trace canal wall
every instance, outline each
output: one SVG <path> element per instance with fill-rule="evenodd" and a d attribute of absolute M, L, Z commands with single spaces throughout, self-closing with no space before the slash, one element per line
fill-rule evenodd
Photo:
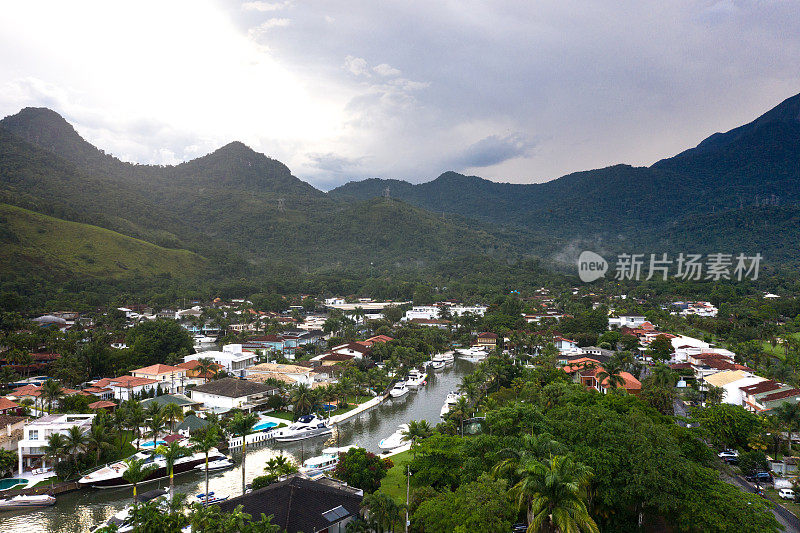
<path fill-rule="evenodd" d="M 70 482 L 64 482 L 41 486 L 33 488 L 15 489 L 11 489 L 0 492 L 0 497 L 7 498 L 19 495 L 39 495 L 43 494 L 56 495 L 77 490 L 81 487 L 77 481 Z"/>

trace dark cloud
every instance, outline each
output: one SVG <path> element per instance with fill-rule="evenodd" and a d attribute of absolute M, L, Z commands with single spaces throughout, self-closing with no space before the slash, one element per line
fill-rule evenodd
<path fill-rule="evenodd" d="M 529 155 L 536 145 L 534 141 L 526 138 L 524 134 L 517 133 L 504 136 L 492 135 L 484 138 L 468 147 L 464 151 L 451 161 L 454 168 L 460 169 L 489 167 L 512 159 Z"/>

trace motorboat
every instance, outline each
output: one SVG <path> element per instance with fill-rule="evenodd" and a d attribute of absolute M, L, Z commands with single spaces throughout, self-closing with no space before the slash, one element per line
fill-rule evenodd
<path fill-rule="evenodd" d="M 301 416 L 298 420 L 287 427 L 275 431 L 274 437 L 277 442 L 287 442 L 301 440 L 324 435 L 328 435 L 332 433 L 332 429 L 328 422 L 314 414 Z"/>
<path fill-rule="evenodd" d="M 435 371 L 439 371 L 444 369 L 445 367 L 445 361 L 443 360 L 436 360 L 435 358 L 428 362 L 428 367 L 432 368 Z"/>
<path fill-rule="evenodd" d="M 230 497 L 226 494 L 217 494 L 213 491 L 209 491 L 207 495 L 205 493 L 197 494 L 195 497 L 194 501 L 203 505 L 211 505 L 225 501 Z"/>
<path fill-rule="evenodd" d="M 453 391 L 447 394 L 444 404 L 440 412 L 440 418 L 444 419 L 449 412 L 452 406 L 456 404 L 461 397 L 463 397 L 463 394 Z"/>
<path fill-rule="evenodd" d="M 201 334 L 193 336 L 195 346 L 199 346 L 216 343 L 217 338 Z"/>
<path fill-rule="evenodd" d="M 354 446 L 348 446 L 339 448 L 333 447 L 323 449 L 321 455 L 307 459 L 300 467 L 299 471 L 304 474 L 312 476 L 335 469 L 339 461 L 340 454 L 346 452 Z"/>
<path fill-rule="evenodd" d="M 35 508 L 53 506 L 56 502 L 56 498 L 49 495 L 19 495 L 8 499 L 0 499 L 0 510 L 21 509 Z"/>
<path fill-rule="evenodd" d="M 124 479 L 123 474 L 128 470 L 127 460 L 144 460 L 144 466 L 155 465 L 156 469 L 142 482 L 148 482 L 166 478 L 169 476 L 165 459 L 155 450 L 141 450 L 127 459 L 113 463 L 105 465 L 85 475 L 78 481 L 80 485 L 106 489 L 131 486 L 130 482 Z M 196 466 L 205 464 L 206 454 L 198 452 L 175 460 L 173 467 L 173 474 L 178 475 L 193 470 Z M 226 459 L 227 458 L 214 447 L 209 452 L 209 462 L 213 462 Z"/>
<path fill-rule="evenodd" d="M 235 463 L 231 460 L 227 458 L 223 458 L 208 462 L 208 471 L 214 471 L 223 470 L 235 466 Z M 194 470 L 205 471 L 206 467 L 205 462 L 194 467 Z"/>
<path fill-rule="evenodd" d="M 398 381 L 390 391 L 389 393 L 392 398 L 399 398 L 405 396 L 409 391 L 409 389 L 404 381 Z"/>
<path fill-rule="evenodd" d="M 393 434 L 379 442 L 379 447 L 382 449 L 392 449 L 397 448 L 401 446 L 405 443 L 405 437 L 404 433 L 408 432 L 408 424 L 403 423 L 399 426 L 397 432 L 396 430 Z"/>
<path fill-rule="evenodd" d="M 434 364 L 438 362 L 444 363 L 445 366 L 449 366 L 453 365 L 454 361 L 454 357 L 453 352 L 445 352 L 440 354 L 437 354 L 433 357 L 432 361 Z"/>
<path fill-rule="evenodd" d="M 112 526 L 116 527 L 115 531 L 124 533 L 133 531 L 134 526 L 131 522 L 131 512 L 134 506 L 130 504 L 91 530 L 92 533 L 102 530 L 107 527 Z M 139 495 L 138 500 L 139 504 L 144 503 L 161 498 L 165 503 L 167 500 L 166 496 L 169 492 L 165 489 L 157 489 L 145 492 Z"/>
<path fill-rule="evenodd" d="M 460 357 L 465 360 L 471 362 L 476 363 L 481 361 L 489 355 L 487 351 L 484 347 L 474 346 L 470 348 L 458 352 Z"/>
<path fill-rule="evenodd" d="M 416 369 L 412 369 L 409 374 L 405 381 L 407 387 L 412 390 L 415 390 L 419 388 L 424 385 L 427 377 L 426 374 Z"/>

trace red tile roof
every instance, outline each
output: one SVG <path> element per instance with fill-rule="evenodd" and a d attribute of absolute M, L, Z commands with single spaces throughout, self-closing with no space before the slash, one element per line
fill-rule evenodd
<path fill-rule="evenodd" d="M 772 401 L 790 397 L 800 396 L 800 389 L 796 388 L 771 394 L 770 394 L 761 398 L 761 402 Z"/>
<path fill-rule="evenodd" d="M 102 409 L 115 408 L 116 404 L 113 402 L 105 400 L 101 400 L 88 404 L 89 409 Z"/>
<path fill-rule="evenodd" d="M 161 364 L 152 365 L 131 371 L 131 373 L 134 373 L 150 375 L 155 375 L 168 374 L 181 371 L 185 369 L 174 366 L 167 365 Z"/>
<path fill-rule="evenodd" d="M 3 397 L 0 397 L 0 411 L 9 409 L 13 409 L 20 408 L 21 406 L 15 402 L 12 401 L 7 398 Z"/>
<path fill-rule="evenodd" d="M 128 376 L 121 376 L 116 378 L 112 378 L 111 386 L 121 387 L 128 389 L 144 385 L 151 384 L 159 383 L 159 380 L 147 378 Z"/>
<path fill-rule="evenodd" d="M 775 390 L 782 388 L 783 385 L 777 382 L 772 380 L 766 381 L 743 387 L 740 388 L 741 391 L 749 395 L 752 394 L 758 394 Z"/>

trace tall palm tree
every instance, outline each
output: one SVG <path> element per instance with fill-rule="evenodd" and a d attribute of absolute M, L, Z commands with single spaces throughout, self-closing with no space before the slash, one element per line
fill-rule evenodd
<path fill-rule="evenodd" d="M 95 465 L 99 464 L 100 459 L 103 451 L 113 449 L 114 447 L 111 441 L 113 435 L 104 423 L 94 423 L 91 427 L 90 431 L 86 433 L 86 447 L 87 451 L 95 451 Z"/>
<path fill-rule="evenodd" d="M 65 437 L 60 433 L 53 433 L 47 437 L 47 443 L 43 448 L 46 459 L 53 461 L 54 468 L 65 454 L 64 452 L 65 446 Z"/>
<path fill-rule="evenodd" d="M 129 426 L 135 432 L 137 442 L 136 446 L 138 452 L 141 438 L 141 428 L 144 424 L 146 420 L 146 414 L 144 409 L 138 400 L 131 399 L 127 401 L 124 409 L 126 413 Z"/>
<path fill-rule="evenodd" d="M 153 438 L 154 447 L 157 443 L 158 437 L 165 425 L 164 420 L 160 406 L 154 402 L 148 406 L 145 412 L 146 418 L 147 416 L 146 426 L 149 430 L 146 435 Z"/>
<path fill-rule="evenodd" d="M 300 383 L 294 388 L 290 394 L 290 402 L 293 406 L 295 416 L 305 415 L 311 411 L 314 404 L 314 395 L 311 388 L 307 384 Z"/>
<path fill-rule="evenodd" d="M 181 458 L 189 456 L 192 454 L 191 449 L 181 445 L 176 441 L 172 441 L 168 446 L 160 445 L 156 448 L 156 453 L 157 453 L 164 457 L 169 477 L 169 496 L 171 501 L 173 499 L 174 487 L 174 466 L 176 461 Z"/>
<path fill-rule="evenodd" d="M 463 435 L 463 423 L 471 414 L 471 408 L 467 399 L 462 396 L 452 406 L 447 414 L 448 418 L 455 419 L 459 426 L 461 434 Z"/>
<path fill-rule="evenodd" d="M 145 459 L 129 459 L 125 461 L 127 468 L 122 476 L 124 480 L 128 481 L 133 487 L 134 508 L 138 505 L 138 499 L 137 488 L 138 484 L 142 482 L 155 471 L 158 469 L 157 465 L 153 464 L 145 466 Z"/>
<path fill-rule="evenodd" d="M 161 414 L 165 420 L 169 421 L 170 434 L 174 432 L 174 423 L 176 420 L 181 421 L 184 417 L 183 408 L 176 403 L 170 402 L 163 406 L 161 410 Z"/>
<path fill-rule="evenodd" d="M 778 419 L 783 425 L 787 432 L 787 442 L 789 450 L 791 456 L 792 433 L 800 427 L 800 404 L 786 402 L 773 409 Z"/>
<path fill-rule="evenodd" d="M 387 531 L 392 531 L 395 524 L 401 521 L 403 506 L 397 504 L 391 497 L 380 491 L 373 492 L 375 493 L 365 495 L 362 502 L 362 506 L 368 510 L 369 517 L 369 521 L 372 531 L 379 533 L 383 533 Z"/>
<path fill-rule="evenodd" d="M 253 427 L 258 421 L 258 417 L 251 413 L 246 415 L 238 411 L 228 424 L 228 429 L 233 435 L 242 437 L 242 494 L 245 495 L 246 485 L 246 435 L 253 433 Z"/>
<path fill-rule="evenodd" d="M 204 383 L 208 381 L 207 375 L 214 375 L 217 365 L 213 359 L 209 357 L 202 357 L 197 359 L 198 364 L 195 368 L 199 375 L 203 376 Z"/>
<path fill-rule="evenodd" d="M 402 431 L 402 441 L 409 441 L 411 444 L 412 455 L 415 456 L 416 450 L 416 446 L 420 440 L 427 438 L 433 434 L 433 429 L 425 419 L 419 421 L 411 420 L 408 424 L 407 429 Z"/>
<path fill-rule="evenodd" d="M 61 385 L 57 382 L 51 379 L 49 379 L 42 384 L 41 389 L 40 397 L 48 402 L 48 411 L 52 411 L 52 403 L 63 396 L 63 391 Z"/>
<path fill-rule="evenodd" d="M 64 452 L 72 458 L 73 466 L 77 471 L 77 455 L 86 450 L 88 439 L 86 435 L 80 427 L 72 425 L 64 436 Z"/>
<path fill-rule="evenodd" d="M 655 364 L 651 372 L 652 385 L 660 387 L 673 388 L 678 380 L 678 376 L 676 372 L 663 363 Z"/>
<path fill-rule="evenodd" d="M 514 487 L 520 508 L 526 510 L 528 521 L 528 533 L 551 532 L 579 532 L 600 533 L 597 525 L 589 515 L 585 501 L 585 492 L 591 473 L 588 467 L 565 456 L 551 456 L 549 460 L 544 462 L 529 460 L 519 466 L 518 473 L 521 480 Z"/>
<path fill-rule="evenodd" d="M 495 465 L 492 470 L 492 474 L 497 477 L 506 477 L 512 485 L 519 481 L 517 474 L 521 465 L 527 461 L 543 459 L 566 451 L 566 447 L 549 433 L 541 433 L 533 435 L 524 435 L 520 446 L 516 448 L 505 448 L 498 452 L 498 457 L 506 457 Z"/>
<path fill-rule="evenodd" d="M 595 375 L 598 383 L 608 389 L 613 389 L 624 388 L 625 380 L 621 374 L 623 369 L 617 365 L 607 364 Z"/>
<path fill-rule="evenodd" d="M 189 440 L 191 445 L 194 450 L 205 454 L 205 490 L 204 494 L 206 499 L 205 504 L 208 505 L 208 490 L 209 486 L 208 477 L 208 459 L 210 451 L 218 444 L 220 437 L 220 433 L 219 426 L 212 423 L 201 429 L 194 431 L 191 435 Z"/>

